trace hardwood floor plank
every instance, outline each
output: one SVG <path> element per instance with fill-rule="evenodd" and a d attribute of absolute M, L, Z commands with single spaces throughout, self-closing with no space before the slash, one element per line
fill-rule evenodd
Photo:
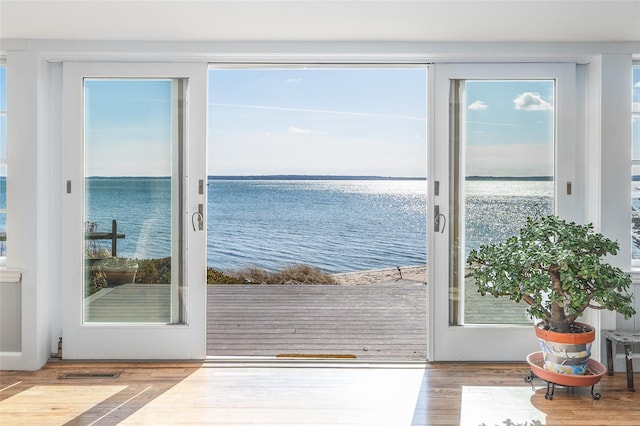
<path fill-rule="evenodd" d="M 522 379 L 529 372 L 526 363 L 430 363 L 419 369 L 398 366 L 378 367 L 328 363 L 320 367 L 306 367 L 277 364 L 272 367 L 213 363 L 83 363 L 62 361 L 48 364 L 38 372 L 0 371 L 0 424 L 63 424 L 136 425 L 212 424 L 221 425 L 387 425 L 391 426 L 540 424 L 552 426 L 591 425 L 637 425 L 640 418 L 640 393 L 627 391 L 625 373 L 602 377 L 595 390 L 603 395 L 601 400 L 592 400 L 589 388 L 556 388 L 553 401 L 545 399 L 546 385 L 541 379 L 529 384 Z M 120 376 L 113 379 L 58 379 L 63 373 L 77 371 L 101 371 L 120 370 Z"/>

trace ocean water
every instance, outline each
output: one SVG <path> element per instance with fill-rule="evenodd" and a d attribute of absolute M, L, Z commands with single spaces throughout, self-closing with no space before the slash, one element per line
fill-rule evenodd
<path fill-rule="evenodd" d="M 484 244 L 498 243 L 504 241 L 509 237 L 518 234 L 520 228 L 525 224 L 528 217 L 542 216 L 552 214 L 554 210 L 553 197 L 553 181 L 509 181 L 475 180 L 466 182 L 466 197 L 465 212 L 466 222 L 465 232 L 466 254 Z"/>
<path fill-rule="evenodd" d="M 332 180 L 322 181 L 303 180 L 261 181 L 213 180 L 209 184 L 209 212 L 208 264 L 224 270 L 240 268 L 249 265 L 275 269 L 298 263 L 312 264 L 328 272 L 340 272 L 409 265 L 424 264 L 426 256 L 426 180 L 398 181 L 357 180 L 353 181 Z"/>
<path fill-rule="evenodd" d="M 426 235 L 431 220 L 427 220 L 426 180 L 220 180 L 210 179 L 208 183 L 207 236 L 207 265 L 225 271 L 254 266 L 275 270 L 297 263 L 310 264 L 332 273 L 425 264 L 427 252 Z M 170 182 L 168 178 L 88 178 L 86 219 L 97 224 L 99 231 L 110 231 L 112 218 L 118 221 L 118 231 L 127 235 L 118 241 L 118 256 L 137 258 L 154 258 L 170 256 Z M 467 251 L 480 245 L 502 240 L 516 233 L 528 216 L 536 213 L 545 214 L 552 212 L 552 183 L 537 181 L 469 181 L 467 185 L 467 224 L 465 236 Z M 111 242 L 97 243 L 109 248 Z"/>
<path fill-rule="evenodd" d="M 92 177 L 85 180 L 85 215 L 86 221 L 95 223 L 97 232 L 111 232 L 113 219 L 117 221 L 118 233 L 124 233 L 126 238 L 117 240 L 117 256 L 142 259 L 166 257 L 170 255 L 171 205 L 170 178 L 141 178 L 137 177 L 113 178 Z M 111 240 L 88 243 L 111 249 Z"/>

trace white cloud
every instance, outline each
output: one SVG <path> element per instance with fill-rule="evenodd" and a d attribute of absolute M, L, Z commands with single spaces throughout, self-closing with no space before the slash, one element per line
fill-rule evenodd
<path fill-rule="evenodd" d="M 541 98 L 540 93 L 526 92 L 520 95 L 513 100 L 515 109 L 517 110 L 534 111 L 548 111 L 553 109 L 553 105 Z"/>
<path fill-rule="evenodd" d="M 304 129 L 291 126 L 291 127 L 288 128 L 288 132 L 290 133 L 303 134 L 310 134 L 311 132 L 312 131 L 308 129 Z"/>
<path fill-rule="evenodd" d="M 489 126 L 510 127 L 518 127 L 518 124 L 510 123 L 491 122 L 477 121 L 472 121 L 470 120 L 465 123 L 470 124 L 475 124 Z"/>
<path fill-rule="evenodd" d="M 482 101 L 480 101 L 478 100 L 469 105 L 468 109 L 471 110 L 484 110 L 490 107 L 485 103 Z"/>
<path fill-rule="evenodd" d="M 286 111 L 310 113 L 331 114 L 346 115 L 372 117 L 388 118 L 419 121 L 426 121 L 426 117 L 418 116 L 410 116 L 398 114 L 392 114 L 370 113 L 354 111 L 332 110 L 292 107 L 284 107 L 263 105 L 243 104 L 221 103 L 210 103 L 209 105 L 213 107 L 221 107 L 244 108 L 265 110 Z"/>
<path fill-rule="evenodd" d="M 635 83 L 634 86 L 635 88 L 639 88 L 640 90 L 640 81 L 639 81 Z"/>

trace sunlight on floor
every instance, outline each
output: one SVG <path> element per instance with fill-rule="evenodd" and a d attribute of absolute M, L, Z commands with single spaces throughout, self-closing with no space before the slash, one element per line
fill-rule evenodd
<path fill-rule="evenodd" d="M 124 420 L 123 424 L 160 424 L 197 422 L 204 419 L 213 424 L 334 424 L 348 423 L 358 425 L 411 425 L 424 373 L 423 369 L 346 369 L 262 368 L 202 368 Z"/>
<path fill-rule="evenodd" d="M 523 425 L 546 424 L 546 414 L 534 407 L 530 400 L 535 395 L 530 387 L 523 386 L 519 387 L 477 386 L 462 386 L 461 415 L 460 426 L 497 425 Z"/>
<path fill-rule="evenodd" d="M 61 385 L 59 386 L 34 386 L 0 402 L 0 411 L 2 419 L 1 424 L 17 424 L 60 425 L 72 420 L 93 407 L 125 389 L 127 386 L 98 386 L 94 385 L 76 386 Z"/>

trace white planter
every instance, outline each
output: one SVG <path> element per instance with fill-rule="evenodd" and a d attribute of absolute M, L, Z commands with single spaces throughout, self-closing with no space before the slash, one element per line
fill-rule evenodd
<path fill-rule="evenodd" d="M 138 268 L 138 264 L 127 261 L 119 262 L 109 261 L 102 265 L 102 269 L 105 274 L 105 278 L 109 287 L 113 287 L 125 284 L 133 284 Z"/>

